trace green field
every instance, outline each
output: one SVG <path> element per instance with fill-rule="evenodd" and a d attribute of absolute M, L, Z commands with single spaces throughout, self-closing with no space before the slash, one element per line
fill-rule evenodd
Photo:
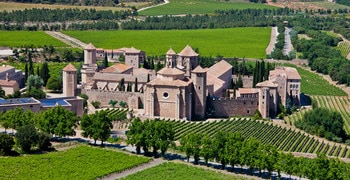
<path fill-rule="evenodd" d="M 188 165 L 181 163 L 167 162 L 160 165 L 144 170 L 128 176 L 126 178 L 122 178 L 122 179 L 127 180 L 146 180 L 144 179 L 151 180 L 156 180 L 160 179 L 165 180 L 167 179 L 172 180 L 195 180 L 193 179 L 200 180 L 214 180 L 224 179 L 222 180 L 229 179 L 246 179 L 248 178 L 244 178 L 232 175 L 225 174 L 212 170 L 208 170 L 201 168 Z"/>
<path fill-rule="evenodd" d="M 118 172 L 138 165 L 149 161 L 151 159 L 148 158 L 126 154 L 121 152 L 115 152 L 115 151 L 89 147 L 85 146 L 79 146 L 68 150 L 39 155 L 32 155 L 17 157 L 4 157 L 0 158 L 0 167 L 1 171 L 0 175 L 0 179 L 78 179 L 95 179 L 114 172 Z"/>
<path fill-rule="evenodd" d="M 247 8 L 254 9 L 277 9 L 276 7 L 270 6 L 265 4 L 245 2 L 241 0 L 232 0 L 227 2 L 214 0 L 170 0 L 170 3 L 163 5 L 155 7 L 139 12 L 139 15 L 148 15 L 152 16 L 163 15 L 168 15 L 191 14 L 208 14 L 213 13 L 217 10 L 241 9 L 249 9 Z"/>
<path fill-rule="evenodd" d="M 305 94 L 312 95 L 317 95 L 336 96 L 347 96 L 347 95 L 344 91 L 333 85 L 329 83 L 319 75 L 304 69 L 292 65 L 288 65 L 288 66 L 292 66 L 296 68 L 299 73 L 301 77 L 301 92 Z"/>
<path fill-rule="evenodd" d="M 36 47 L 38 47 L 46 45 L 52 45 L 55 47 L 68 47 L 68 45 L 46 34 L 45 32 L 41 31 L 0 31 L 0 48 L 1 46 L 10 47 L 21 47 L 24 45 L 33 45 Z"/>
<path fill-rule="evenodd" d="M 64 31 L 65 34 L 76 38 L 86 43 L 93 43 L 95 47 L 108 49 L 134 46 L 133 47 L 145 51 L 147 55 L 165 55 L 171 46 L 178 54 L 188 43 L 194 48 L 198 48 L 201 56 L 211 56 L 215 57 L 219 55 L 226 57 L 234 57 L 265 58 L 265 50 L 270 40 L 271 28 L 264 28 L 250 27 L 248 28 L 237 28 L 193 30 L 151 30 L 135 31 L 131 30 L 119 31 Z"/>

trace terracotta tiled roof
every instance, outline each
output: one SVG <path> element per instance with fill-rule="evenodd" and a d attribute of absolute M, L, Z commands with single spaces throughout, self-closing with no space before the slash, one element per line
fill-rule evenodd
<path fill-rule="evenodd" d="M 184 78 L 183 80 L 178 79 L 176 80 L 163 80 L 159 78 L 157 78 L 153 80 L 146 84 L 151 85 L 165 86 L 180 87 L 185 87 L 191 84 L 192 82 L 192 80 L 188 78 Z"/>
<path fill-rule="evenodd" d="M 124 47 L 119 49 L 117 49 L 126 53 L 137 54 L 141 52 L 141 50 L 139 50 L 133 47 L 129 48 Z"/>
<path fill-rule="evenodd" d="M 8 70 L 13 69 L 15 68 L 9 65 L 3 65 L 1 66 L 0 67 L 0 72 L 7 71 Z"/>
<path fill-rule="evenodd" d="M 194 70 L 191 71 L 194 73 L 203 73 L 207 71 L 208 70 L 203 69 L 199 64 Z"/>
<path fill-rule="evenodd" d="M 269 80 L 268 81 L 264 81 L 256 84 L 256 87 L 278 87 L 278 85 Z"/>
<path fill-rule="evenodd" d="M 148 70 L 144 68 L 136 68 L 134 69 L 133 70 L 133 75 L 145 75 L 153 73 L 150 71 L 152 70 Z"/>
<path fill-rule="evenodd" d="M 126 65 L 124 64 L 118 63 L 114 65 L 100 71 L 100 72 L 105 73 L 120 73 L 120 74 L 133 68 L 134 67 Z"/>
<path fill-rule="evenodd" d="M 0 86 L 7 87 L 12 87 L 16 85 L 17 84 L 19 84 L 15 81 L 13 80 L 7 81 L 9 80 L 0 80 Z"/>
<path fill-rule="evenodd" d="M 86 45 L 84 49 L 86 50 L 90 50 L 97 49 L 91 44 L 93 43 L 89 43 L 87 46 Z"/>
<path fill-rule="evenodd" d="M 191 57 L 198 56 L 198 55 L 188 44 L 178 55 L 180 56 Z"/>
<path fill-rule="evenodd" d="M 93 81 L 100 82 L 104 81 L 115 82 L 120 82 L 121 79 L 124 78 L 125 82 L 134 82 L 135 80 L 135 78 L 137 78 L 139 83 L 146 83 L 147 81 L 147 75 L 139 75 L 123 74 L 108 73 L 104 73 L 96 72 L 93 77 Z M 154 79 L 154 76 L 150 76 L 150 80 Z"/>
<path fill-rule="evenodd" d="M 258 93 L 258 89 L 254 88 L 239 88 L 238 91 L 240 94 L 254 94 Z"/>
<path fill-rule="evenodd" d="M 270 75 L 269 79 L 276 79 L 276 77 L 277 77 L 284 74 L 287 76 L 287 79 L 294 79 L 301 80 L 301 78 L 298 72 L 295 68 L 289 67 L 278 67 L 274 70 L 270 71 Z"/>
<path fill-rule="evenodd" d="M 181 75 L 185 74 L 184 72 L 178 69 L 174 68 L 170 68 L 164 67 L 166 68 L 163 68 L 157 72 L 157 74 L 164 75 Z"/>
<path fill-rule="evenodd" d="M 221 60 L 221 61 L 217 63 L 210 67 L 208 71 L 207 72 L 208 74 L 212 74 L 214 76 L 219 77 L 228 71 L 232 71 L 232 66 L 224 60 Z"/>
<path fill-rule="evenodd" d="M 73 66 L 70 62 L 68 65 L 63 68 L 63 71 L 77 71 L 77 70 L 74 66 L 74 64 Z"/>
<path fill-rule="evenodd" d="M 175 51 L 171 48 L 167 51 L 166 55 L 176 55 Z"/>

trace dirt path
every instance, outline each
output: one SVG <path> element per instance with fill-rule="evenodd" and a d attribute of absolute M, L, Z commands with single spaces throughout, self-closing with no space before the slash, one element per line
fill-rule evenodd
<path fill-rule="evenodd" d="M 277 40 L 277 32 L 278 34 L 277 29 L 277 27 L 272 27 L 271 30 L 270 42 L 266 49 L 266 54 L 271 54 L 271 53 L 273 50 L 275 46 L 275 44 Z"/>
<path fill-rule="evenodd" d="M 164 0 L 164 3 L 159 4 L 155 5 L 142 8 L 138 10 L 137 11 L 137 12 L 144 11 L 144 10 L 159 6 L 164 5 L 170 3 L 170 1 L 168 0 Z"/>
<path fill-rule="evenodd" d="M 84 43 L 79 40 L 64 34 L 60 32 L 52 31 L 45 31 L 45 33 L 65 43 L 73 47 L 79 48 L 83 49 L 87 44 Z"/>
<path fill-rule="evenodd" d="M 153 160 L 148 163 L 143 164 L 139 166 L 129 169 L 119 173 L 115 173 L 109 174 L 109 175 L 99 179 L 103 180 L 113 180 L 122 178 L 140 171 L 156 166 L 161 164 L 165 162 L 167 162 L 161 158 L 158 158 Z"/>

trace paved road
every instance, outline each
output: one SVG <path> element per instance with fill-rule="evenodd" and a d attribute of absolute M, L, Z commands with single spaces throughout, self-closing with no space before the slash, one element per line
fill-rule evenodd
<path fill-rule="evenodd" d="M 291 28 L 287 28 L 286 26 L 285 31 L 285 42 L 283 52 L 283 54 L 288 56 L 290 52 L 294 49 L 292 44 L 291 41 L 290 34 L 289 34 L 292 29 Z"/>
<path fill-rule="evenodd" d="M 45 31 L 45 33 L 65 43 L 73 47 L 75 47 L 79 48 L 84 49 L 84 48 L 87 44 L 82 42 L 79 40 L 64 34 L 60 32 L 52 31 Z"/>

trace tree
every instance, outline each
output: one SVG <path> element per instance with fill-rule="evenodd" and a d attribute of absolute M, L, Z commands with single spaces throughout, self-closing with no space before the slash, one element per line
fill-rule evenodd
<path fill-rule="evenodd" d="M 54 77 L 50 77 L 47 82 L 46 87 L 48 89 L 55 91 L 61 91 L 62 89 L 62 85 L 58 77 L 56 76 L 52 76 Z"/>
<path fill-rule="evenodd" d="M 77 117 L 74 113 L 66 109 L 65 109 L 61 106 L 56 106 L 58 107 L 51 108 L 41 112 L 40 115 L 39 119 L 38 126 L 40 130 L 49 134 L 59 136 L 57 137 L 62 137 L 75 135 L 74 127 L 76 127 Z"/>
<path fill-rule="evenodd" d="M 34 75 L 34 68 L 32 58 L 32 54 L 30 51 L 28 56 L 29 66 L 29 76 L 32 75 Z"/>
<path fill-rule="evenodd" d="M 104 58 L 103 64 L 104 68 L 107 68 L 108 66 L 108 60 L 107 53 L 105 53 Z"/>
<path fill-rule="evenodd" d="M 83 107 L 87 107 L 87 100 L 90 98 L 85 94 L 79 94 L 78 96 L 82 98 L 83 98 Z"/>
<path fill-rule="evenodd" d="M 50 73 L 49 71 L 48 64 L 49 63 L 45 62 L 42 64 L 41 73 L 41 77 L 43 80 L 43 84 L 45 87 L 50 77 Z"/>
<path fill-rule="evenodd" d="M 138 81 L 137 76 L 135 79 L 134 92 L 138 92 Z"/>
<path fill-rule="evenodd" d="M 5 97 L 5 92 L 1 86 L 0 87 L 0 97 L 3 98 Z"/>
<path fill-rule="evenodd" d="M 91 103 L 94 108 L 99 108 L 101 103 L 98 101 L 92 101 Z"/>
<path fill-rule="evenodd" d="M 11 135 L 0 133 L 0 155 L 8 155 L 10 153 L 13 146 L 15 144 L 14 139 Z"/>
<path fill-rule="evenodd" d="M 118 87 L 118 90 L 121 91 L 125 91 L 125 84 L 124 86 L 125 81 L 124 78 L 122 78 Z"/>
<path fill-rule="evenodd" d="M 36 144 L 38 138 L 36 130 L 33 124 L 29 124 L 24 126 L 23 126 L 18 129 L 16 135 L 17 142 L 21 148 L 24 152 L 30 152 L 32 146 Z"/>
<path fill-rule="evenodd" d="M 17 108 L 9 110 L 7 112 L 3 114 L 2 119 L 4 128 L 12 128 L 17 130 L 22 126 L 34 123 L 34 118 L 35 114 L 32 111 L 28 110 L 25 111 L 21 108 Z"/>
<path fill-rule="evenodd" d="M 27 81 L 29 75 L 28 64 L 26 61 L 25 66 L 25 81 Z"/>
<path fill-rule="evenodd" d="M 38 66 L 36 66 L 36 75 L 40 77 L 41 77 L 40 67 Z"/>
<path fill-rule="evenodd" d="M 132 122 L 128 132 L 126 135 L 127 135 L 127 143 L 136 146 L 136 153 L 139 154 L 141 153 L 141 148 L 144 143 L 145 145 L 145 141 L 144 132 L 145 131 L 144 126 L 141 120 L 137 117 Z"/>
<path fill-rule="evenodd" d="M 229 135 L 228 133 L 227 143 L 226 141 L 225 148 L 226 158 L 227 160 L 233 168 L 234 170 L 234 166 L 240 163 L 240 157 L 242 153 L 242 148 L 244 143 L 243 143 L 245 139 L 243 137 L 240 133 L 230 133 Z"/>
<path fill-rule="evenodd" d="M 42 150 L 48 150 L 51 145 L 52 145 L 50 141 L 51 136 L 47 133 L 43 132 L 38 132 L 37 135 L 38 135 L 37 144 L 39 149 Z"/>
<path fill-rule="evenodd" d="M 27 84 L 26 82 L 27 87 L 27 91 L 29 91 L 29 92 L 34 88 L 36 89 L 40 89 L 44 83 L 42 79 L 38 76 L 34 75 L 30 75 L 27 80 Z"/>
<path fill-rule="evenodd" d="M 212 146 L 213 143 L 211 138 L 207 134 L 203 136 L 201 141 L 202 147 L 200 151 L 200 154 L 204 159 L 205 164 L 208 166 L 208 162 L 209 158 L 211 158 L 213 153 L 212 150 L 213 147 Z"/>
<path fill-rule="evenodd" d="M 216 160 L 217 161 L 221 163 L 221 169 L 224 169 L 227 163 L 226 158 L 225 150 L 225 146 L 227 139 L 226 133 L 222 131 L 220 131 L 214 136 L 213 145 L 213 156 Z"/>
<path fill-rule="evenodd" d="M 96 144 L 96 141 L 99 140 L 101 141 L 101 145 L 103 145 L 103 142 L 107 140 L 110 135 L 111 130 L 112 126 L 112 119 L 108 114 L 106 111 L 102 110 L 101 111 L 97 111 L 93 114 L 88 115 L 86 114 L 85 113 L 81 121 L 81 129 L 83 130 L 82 135 L 84 137 L 88 137 L 94 139 L 94 144 Z"/>
<path fill-rule="evenodd" d="M 131 83 L 129 81 L 127 84 L 127 92 L 131 92 L 132 90 Z"/>
<path fill-rule="evenodd" d="M 188 134 L 186 135 L 181 137 L 180 141 L 181 149 L 184 153 L 185 152 L 187 160 L 188 163 L 189 161 L 189 159 L 193 152 L 193 151 L 192 147 L 190 143 L 190 135 Z"/>
<path fill-rule="evenodd" d="M 115 105 L 119 102 L 115 100 L 114 100 L 110 100 L 109 103 L 114 109 Z"/>
<path fill-rule="evenodd" d="M 159 133 L 159 145 L 161 152 L 161 154 L 164 158 L 165 153 L 170 145 L 173 144 L 174 138 L 175 133 L 173 129 L 172 124 L 170 124 L 162 121 L 158 122 L 160 121 L 156 122 L 159 124 L 157 132 Z"/>

